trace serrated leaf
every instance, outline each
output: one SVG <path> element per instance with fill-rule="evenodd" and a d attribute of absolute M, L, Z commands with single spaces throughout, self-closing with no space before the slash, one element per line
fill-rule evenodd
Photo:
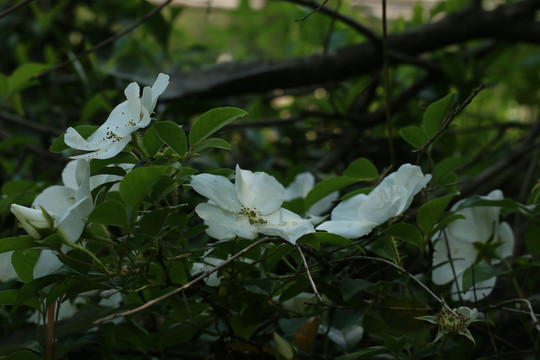
<path fill-rule="evenodd" d="M 177 154 L 182 157 L 186 154 L 188 146 L 187 142 L 187 138 L 184 132 L 181 127 L 177 124 L 173 122 L 169 121 L 159 121 L 152 126 L 161 140 L 166 144 Z"/>
<path fill-rule="evenodd" d="M 448 205 L 451 200 L 455 195 L 450 195 L 440 198 L 434 199 L 422 205 L 419 210 L 417 214 L 417 224 L 421 231 L 425 234 L 429 234 Z"/>
<path fill-rule="evenodd" d="M 427 135 L 424 130 L 419 127 L 415 126 L 409 126 L 403 128 L 399 130 L 401 137 L 411 145 L 418 149 L 422 147 L 429 139 Z"/>
<path fill-rule="evenodd" d="M 376 178 L 379 174 L 377 169 L 373 163 L 369 159 L 365 158 L 360 158 L 353 161 L 347 168 L 344 172 L 343 175 L 347 177 L 354 178 L 358 180 L 368 180 Z"/>
<path fill-rule="evenodd" d="M 246 116 L 247 112 L 238 108 L 226 107 L 212 109 L 205 113 L 198 118 L 193 125 L 189 133 L 189 139 L 191 148 L 195 147 L 201 142 L 208 137 L 229 123 L 236 119 Z"/>
<path fill-rule="evenodd" d="M 400 240 L 402 240 L 418 246 L 423 243 L 423 237 L 420 231 L 415 227 L 409 224 L 403 223 L 398 223 L 389 226 L 382 232 L 386 235 L 392 236 Z"/>
<path fill-rule="evenodd" d="M 153 166 L 151 167 L 144 167 L 136 168 L 129 172 L 120 183 L 119 190 L 121 198 L 129 205 L 133 207 L 137 206 L 149 193 L 154 185 L 169 167 L 161 166 Z"/>
<path fill-rule="evenodd" d="M 356 179 L 345 177 L 335 177 L 333 178 L 325 179 L 315 185 L 313 189 L 306 196 L 304 205 L 306 211 L 314 204 L 321 199 L 335 191 L 339 190 L 358 181 Z"/>
<path fill-rule="evenodd" d="M 89 222 L 98 224 L 119 226 L 126 229 L 128 222 L 128 216 L 125 205 L 119 200 L 111 199 L 112 200 L 107 200 L 97 205 L 92 212 L 89 217 Z"/>
<path fill-rule="evenodd" d="M 218 138 L 211 138 L 202 141 L 191 151 L 194 153 L 198 153 L 208 148 L 215 148 L 227 150 L 230 150 L 231 148 L 230 144 L 226 141 L 222 139 Z"/>
<path fill-rule="evenodd" d="M 428 137 L 431 138 L 439 129 L 441 125 L 452 105 L 454 101 L 455 97 L 455 93 L 451 93 L 446 96 L 436 101 L 429 105 L 424 114 L 423 119 L 423 127 Z"/>

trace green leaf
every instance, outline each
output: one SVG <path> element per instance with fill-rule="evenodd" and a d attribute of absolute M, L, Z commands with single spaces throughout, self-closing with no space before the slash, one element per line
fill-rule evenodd
<path fill-rule="evenodd" d="M 205 113 L 198 118 L 193 125 L 189 133 L 189 139 L 191 148 L 195 148 L 198 144 L 211 135 L 229 123 L 236 119 L 246 116 L 247 112 L 238 108 L 226 107 L 212 109 Z"/>
<path fill-rule="evenodd" d="M 333 178 L 325 179 L 315 185 L 313 189 L 308 193 L 305 199 L 305 212 L 314 204 L 321 199 L 335 191 L 339 190 L 358 181 L 357 179 L 345 177 L 335 177 Z"/>
<path fill-rule="evenodd" d="M 142 231 L 148 235 L 153 236 L 158 235 L 166 221 L 170 209 L 162 208 L 164 209 L 158 209 L 148 213 L 144 215 L 144 216 L 140 221 L 140 227 Z"/>
<path fill-rule="evenodd" d="M 387 351 L 385 347 L 377 347 L 379 346 L 365 349 L 337 357 L 336 356 L 336 360 L 350 360 L 371 359 L 377 355 L 385 354 Z"/>
<path fill-rule="evenodd" d="M 423 242 L 423 237 L 420 231 L 415 227 L 409 224 L 403 223 L 399 223 L 388 226 L 383 232 L 385 234 L 410 243 L 416 245 L 420 246 Z"/>
<path fill-rule="evenodd" d="M 159 137 L 156 131 L 153 126 L 146 131 L 145 132 L 143 136 L 143 144 L 150 157 L 154 157 L 159 150 L 160 150 L 163 145 L 164 141 Z"/>
<path fill-rule="evenodd" d="M 448 179 L 448 175 L 453 173 L 456 169 L 470 162 L 470 158 L 464 157 L 448 157 L 439 162 L 435 167 L 433 172 L 436 185 L 441 185 L 449 183 Z"/>
<path fill-rule="evenodd" d="M 417 216 L 417 224 L 420 229 L 424 234 L 428 235 L 437 222 L 440 217 L 441 216 L 451 200 L 455 196 L 454 194 L 443 197 L 431 200 L 420 207 Z"/>
<path fill-rule="evenodd" d="M 274 332 L 273 336 L 274 342 L 276 345 L 276 351 L 278 355 L 282 358 L 286 360 L 290 360 L 294 359 L 294 352 L 292 347 L 290 343 Z"/>
<path fill-rule="evenodd" d="M 40 73 L 46 69 L 48 65 L 37 63 L 25 63 L 20 66 L 10 75 L 8 79 L 10 92 L 13 94 L 21 91 L 33 85 L 37 84 L 37 80 L 31 80 L 32 77 Z"/>
<path fill-rule="evenodd" d="M 205 140 L 204 140 L 197 145 L 192 151 L 194 153 L 198 153 L 208 148 L 215 148 L 227 150 L 230 150 L 231 148 L 230 144 L 226 141 L 222 139 L 218 138 L 210 138 Z"/>
<path fill-rule="evenodd" d="M 90 269 L 90 267 L 93 262 L 93 260 L 90 255 L 80 250 L 73 249 L 68 251 L 65 256 L 60 257 L 59 259 L 62 263 L 79 272 L 85 275 Z"/>
<path fill-rule="evenodd" d="M 97 205 L 90 215 L 89 222 L 98 224 L 118 226 L 126 228 L 128 224 L 128 216 L 125 205 L 119 200 L 111 199 L 112 200 L 107 200 Z"/>
<path fill-rule="evenodd" d="M 354 178 L 358 180 L 369 180 L 378 177 L 378 171 L 374 164 L 369 160 L 365 158 L 360 158 L 353 161 L 347 168 L 344 172 L 343 175 L 347 177 Z"/>
<path fill-rule="evenodd" d="M 10 290 L 0 291 L 0 305 L 14 305 L 16 302 L 19 293 L 19 289 L 14 289 Z M 24 305 L 36 308 L 36 309 L 40 309 L 40 302 L 38 298 L 36 297 L 32 297 L 25 300 L 22 305 Z"/>
<path fill-rule="evenodd" d="M 486 280 L 504 273 L 504 271 L 495 268 L 485 263 L 478 263 L 480 264 L 475 264 L 466 269 L 463 274 L 463 278 L 462 282 L 463 288 L 461 291 L 467 291 L 472 287 L 473 283 L 477 283 Z"/>
<path fill-rule="evenodd" d="M 144 167 L 136 168 L 129 172 L 120 183 L 119 190 L 121 198 L 130 206 L 135 207 L 142 201 L 151 190 L 154 185 L 166 171 L 169 168 L 165 166 L 153 166 L 151 167 Z"/>
<path fill-rule="evenodd" d="M 36 263 L 42 251 L 35 249 L 26 249 L 24 250 L 18 250 L 13 252 L 12 257 L 12 263 L 13 267 L 23 282 L 29 282 L 33 280 L 33 271 Z"/>
<path fill-rule="evenodd" d="M 187 142 L 187 138 L 184 132 L 181 127 L 177 124 L 173 122 L 169 121 L 158 121 L 152 126 L 161 140 L 166 144 L 177 154 L 182 157 L 186 154 L 188 146 Z"/>
<path fill-rule="evenodd" d="M 61 152 L 70 148 L 65 144 L 64 139 L 65 134 L 61 134 L 57 139 L 55 139 L 49 148 L 49 151 L 56 153 Z M 94 133 L 98 126 L 88 125 L 81 125 L 74 128 L 83 138 L 87 138 L 93 133 Z"/>
<path fill-rule="evenodd" d="M 321 243 L 340 246 L 347 246 L 352 244 L 351 240 L 336 234 L 325 232 L 316 232 L 310 233 L 304 235 L 297 240 L 297 243 L 300 243 L 312 245 L 315 249 L 319 250 Z"/>
<path fill-rule="evenodd" d="M 402 138 L 414 147 L 418 149 L 422 147 L 429 139 L 427 135 L 424 130 L 419 127 L 415 126 L 408 126 L 398 130 Z"/>
<path fill-rule="evenodd" d="M 527 250 L 530 254 L 534 256 L 540 253 L 540 225 L 535 223 L 530 224 L 525 231 L 524 240 L 525 238 L 525 243 Z"/>
<path fill-rule="evenodd" d="M 4 356 L 0 357 L 0 360 L 42 360 L 43 358 L 42 356 L 38 355 L 34 352 L 29 350 L 21 350 L 23 351 L 18 351 L 14 353 Z"/>
<path fill-rule="evenodd" d="M 359 292 L 374 286 L 377 284 L 372 283 L 363 279 L 358 279 L 344 278 L 340 283 L 340 288 L 342 296 L 345 301 L 348 301 L 355 295 Z"/>
<path fill-rule="evenodd" d="M 444 97 L 445 98 L 440 99 L 429 105 L 424 114 L 423 119 L 423 127 L 428 137 L 430 138 L 438 131 L 453 103 L 455 98 L 455 93 L 451 93 Z"/>
<path fill-rule="evenodd" d="M 21 236 L 19 237 L 12 237 L 0 239 L 0 253 L 16 250 L 21 250 L 30 248 L 34 247 L 38 245 L 32 237 L 28 236 Z"/>

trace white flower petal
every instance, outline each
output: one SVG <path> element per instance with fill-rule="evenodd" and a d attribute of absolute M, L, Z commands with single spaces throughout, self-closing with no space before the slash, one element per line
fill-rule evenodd
<path fill-rule="evenodd" d="M 311 222 L 311 221 L 302 218 L 296 214 L 288 210 L 282 208 L 277 211 L 264 217 L 266 223 L 262 224 L 258 223 L 254 224 L 256 231 L 263 234 L 273 236 L 279 236 L 295 245 L 297 239 L 306 234 L 316 232 Z"/>
<path fill-rule="evenodd" d="M 86 140 L 73 128 L 69 127 L 66 131 L 64 136 L 64 140 L 65 144 L 74 149 L 81 150 L 90 151 L 94 151 L 100 148 L 96 145 L 91 143 Z"/>
<path fill-rule="evenodd" d="M 475 301 L 475 292 L 476 294 L 476 300 L 480 301 L 481 300 L 490 295 L 494 288 L 496 283 L 496 276 L 487 280 L 476 283 L 474 287 L 469 288 L 465 293 L 461 292 L 461 299 L 464 301 Z M 453 301 L 459 301 L 460 297 L 457 292 L 457 287 L 454 281 L 451 288 Z M 459 278 L 460 286 L 460 291 L 462 288 L 462 277 Z"/>
<path fill-rule="evenodd" d="M 242 238 L 249 239 L 253 239 L 256 237 L 256 233 L 249 222 L 248 218 L 242 215 L 239 215 L 229 211 L 224 210 L 220 207 L 212 204 L 202 203 L 196 206 L 195 211 L 198 215 L 200 217 L 209 223 L 214 223 L 209 227 L 215 229 L 214 225 L 226 228 L 228 231 L 222 234 L 213 232 L 211 236 L 219 240 L 228 240 L 231 232 Z"/>
<path fill-rule="evenodd" d="M 0 282 L 4 282 L 16 279 L 18 279 L 18 275 L 14 269 L 12 263 L 11 257 L 13 253 L 13 251 L 9 251 L 9 252 L 0 253 Z"/>
<path fill-rule="evenodd" d="M 309 208 L 308 213 L 310 216 L 314 216 L 314 217 L 322 215 L 326 213 L 333 205 L 338 199 L 339 197 L 339 191 L 338 193 L 337 191 L 332 193 L 318 201 Z"/>
<path fill-rule="evenodd" d="M 77 171 L 76 172 L 78 160 L 72 160 L 67 163 L 63 171 L 62 172 L 62 180 L 65 186 L 69 188 L 76 189 L 78 188 L 77 179 L 76 177 Z"/>
<path fill-rule="evenodd" d="M 314 186 L 315 182 L 315 178 L 310 172 L 304 172 L 297 175 L 292 183 L 285 189 L 284 198 L 285 201 L 289 201 L 298 198 L 304 198 Z"/>
<path fill-rule="evenodd" d="M 247 170 L 242 170 L 237 164 L 235 183 L 237 197 L 242 205 L 250 209 L 258 211 L 263 215 L 268 215 L 278 210 L 282 206 L 285 189 L 274 177 L 262 172 L 258 172 L 254 173 Z"/>
<path fill-rule="evenodd" d="M 497 250 L 498 255 L 504 258 L 512 256 L 514 247 L 514 235 L 512 229 L 509 224 L 505 222 L 501 222 L 499 229 L 499 237 L 502 242 L 501 246 Z"/>
<path fill-rule="evenodd" d="M 150 115 L 151 115 L 155 108 L 157 102 L 157 98 L 163 93 L 169 84 L 169 75 L 160 73 L 151 88 L 146 86 L 143 90 L 143 95 L 141 100 L 142 104 L 147 110 Z"/>
<path fill-rule="evenodd" d="M 346 220 L 354 222 L 360 221 L 359 216 L 359 210 L 364 202 L 367 198 L 367 194 L 359 194 L 347 199 L 338 204 L 333 210 L 331 214 L 331 220 Z"/>
<path fill-rule="evenodd" d="M 36 229 L 45 229 L 49 227 L 48 221 L 43 214 L 42 209 L 33 209 L 15 204 L 11 204 L 11 211 L 16 217 L 21 224 L 21 225 L 30 236 L 35 239 L 41 239 L 41 235 Z"/>
<path fill-rule="evenodd" d="M 129 135 L 111 142 L 105 146 L 94 152 L 69 157 L 72 159 L 108 159 L 113 157 L 122 151 L 125 147 L 132 139 L 131 135 Z"/>
<path fill-rule="evenodd" d="M 56 225 L 65 238 L 71 242 L 76 242 L 80 237 L 85 227 L 87 218 L 93 210 L 93 205 L 91 197 L 87 196 L 71 206 L 60 219 Z"/>
<path fill-rule="evenodd" d="M 42 206 L 57 222 L 75 202 L 75 190 L 64 186 L 55 185 L 47 188 L 36 197 L 32 205 L 33 209 L 40 209 Z"/>
<path fill-rule="evenodd" d="M 201 174 L 192 176 L 191 181 L 191 185 L 193 189 L 213 202 L 223 209 L 237 213 L 241 213 L 242 207 L 236 195 L 236 191 L 235 186 L 226 178 L 227 177 L 209 174 Z"/>
<path fill-rule="evenodd" d="M 322 223 L 315 229 L 322 230 L 342 236 L 351 239 L 360 237 L 368 234 L 378 225 L 374 223 L 346 220 L 331 220 Z"/>
<path fill-rule="evenodd" d="M 48 275 L 62 266 L 62 263 L 58 259 L 54 250 L 42 250 L 37 262 L 35 266 L 33 271 L 33 275 L 34 279 Z"/>

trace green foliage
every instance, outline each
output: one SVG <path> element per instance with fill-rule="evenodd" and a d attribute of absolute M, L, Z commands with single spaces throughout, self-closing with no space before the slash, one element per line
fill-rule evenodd
<path fill-rule="evenodd" d="M 370 39 L 363 27 L 378 34 L 382 22 L 350 2 L 314 8 L 270 0 L 257 10 L 243 0 L 236 9 L 168 5 L 151 15 L 157 4 L 143 0 L 87 2 L 29 2 L 1 18 L 0 97 L 0 359 L 137 359 L 156 358 L 359 359 L 388 358 L 401 359 L 535 357 L 537 346 L 524 299 L 537 309 L 540 255 L 538 144 L 538 46 L 526 34 L 501 36 L 481 24 L 494 13 L 504 18 L 501 29 L 514 24 L 506 14 L 533 14 L 539 7 L 511 0 L 499 10 L 477 16 L 480 34 L 467 34 L 468 21 L 449 34 L 451 47 L 443 36 L 423 37 L 423 29 L 444 25 L 450 12 L 465 9 L 470 0 L 438 1 L 429 10 L 420 3 L 413 6 L 411 18 L 389 18 L 389 59 L 369 55 L 378 36 Z M 235 182 L 234 167 L 266 172 L 287 184 L 298 174 L 309 170 L 317 180 L 281 206 L 299 216 L 286 224 L 298 224 L 301 215 L 316 225 L 333 220 L 332 209 L 358 194 L 369 196 L 382 180 L 404 163 L 414 163 L 433 180 L 408 198 L 410 177 L 384 192 L 361 212 L 351 206 L 340 226 L 345 229 L 360 224 L 371 229 L 366 235 L 352 239 L 327 231 L 309 232 L 291 243 L 282 232 L 256 233 L 254 240 L 237 237 L 219 240 L 251 210 L 244 202 L 242 211 L 202 219 L 200 209 L 217 203 L 198 194 L 191 182 L 196 174 L 221 175 Z M 124 90 L 130 81 L 149 86 L 159 71 L 171 75 L 170 84 L 158 100 L 149 126 L 132 133 L 131 143 L 112 159 L 91 159 L 88 183 L 79 171 L 71 180 L 65 169 L 67 157 L 81 153 L 66 146 L 63 133 L 71 126 L 86 139 L 105 121 L 112 109 L 126 100 Z M 435 319 L 444 306 L 475 306 L 486 320 L 460 329 L 465 338 L 417 318 Z M 478 257 L 445 283 L 436 282 L 436 271 L 491 246 L 489 255 L 499 255 L 508 225 L 511 229 L 514 253 L 494 260 Z M 70 196 L 56 199 L 53 210 L 16 219 L 11 204 L 40 209 L 35 202 L 51 186 L 60 187 Z M 35 239 L 26 234 L 25 221 L 45 213 L 51 228 Z M 63 225 L 72 223 L 71 215 L 85 225 L 77 241 L 67 241 Z M 340 195 L 318 214 L 308 213 L 316 203 L 337 191 Z M 452 241 L 452 253 L 435 242 L 443 231 Z M 505 192 L 501 201 L 479 198 L 496 188 Z M 488 225 L 474 212 L 478 209 L 498 215 Z M 252 196 L 253 203 L 266 198 L 272 187 L 264 187 Z M 474 224 L 500 238 L 478 239 Z M 239 195 L 216 185 L 210 191 L 227 198 Z M 268 224 L 255 213 L 249 223 L 258 230 Z M 498 278 L 494 289 L 479 289 L 478 283 Z M 284 211 L 270 221 L 282 222 L 289 213 Z M 50 311 L 56 318 L 48 323 L 41 318 Z M 75 206 L 89 200 L 87 213 Z M 47 337 L 47 325 L 54 326 L 54 338 Z M 110 128 L 112 140 L 122 128 Z M 380 67 L 388 59 L 389 72 Z"/>

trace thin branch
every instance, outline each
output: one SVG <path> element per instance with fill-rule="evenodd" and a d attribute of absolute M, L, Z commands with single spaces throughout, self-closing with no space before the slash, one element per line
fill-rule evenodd
<path fill-rule="evenodd" d="M 518 299 L 513 299 L 505 301 L 502 302 L 495 305 L 489 306 L 488 309 L 499 308 L 501 308 L 510 311 L 517 311 L 523 313 L 525 313 L 529 315 L 533 323 L 535 328 L 540 332 L 540 324 L 537 317 L 538 315 L 534 313 L 534 311 L 531 304 L 529 300 L 522 298 L 516 298 Z M 519 303 L 517 302 L 525 304 L 527 311 L 519 311 L 515 309 L 505 308 L 504 306 L 508 304 Z"/>
<path fill-rule="evenodd" d="M 13 12 L 19 8 L 33 1 L 34 0 L 24 0 L 19 3 L 16 4 L 0 13 L 0 19 L 4 17 L 10 13 Z"/>
<path fill-rule="evenodd" d="M 295 21 L 303 21 L 316 12 L 320 12 L 328 15 L 336 19 L 349 26 L 368 38 L 376 47 L 381 47 L 381 39 L 372 30 L 350 17 L 342 14 L 336 11 L 324 6 L 329 0 L 325 0 L 322 4 L 309 0 L 283 0 L 304 6 L 309 7 L 315 9 L 303 18 Z"/>
<path fill-rule="evenodd" d="M 300 22 L 304 21 L 316 12 L 320 11 L 323 7 L 327 4 L 328 0 L 324 0 L 324 2 L 317 7 L 317 8 L 313 10 L 302 18 L 301 19 L 297 19 L 294 21 L 299 22 Z"/>
<path fill-rule="evenodd" d="M 130 32 L 144 23 L 148 19 L 157 13 L 163 8 L 173 1 L 171 0 L 167 0 L 147 13 L 139 20 L 120 32 L 108 38 L 89 49 L 88 49 L 65 61 L 51 68 L 46 70 L 35 76 L 31 79 L 36 79 L 44 76 L 45 75 L 60 69 L 70 64 L 91 53 L 96 51 L 109 44 Z"/>
<path fill-rule="evenodd" d="M 264 238 L 253 243 L 222 263 L 207 271 L 198 277 L 184 285 L 172 291 L 157 298 L 153 299 L 134 309 L 120 313 L 113 314 L 96 320 L 92 323 L 95 325 L 121 317 L 124 317 L 135 314 L 148 308 L 177 294 L 182 292 L 208 277 L 208 276 L 229 264 L 254 248 L 264 243 L 272 241 L 272 239 Z"/>
<path fill-rule="evenodd" d="M 0 119 L 18 126 L 25 127 L 47 135 L 58 136 L 62 134 L 63 132 L 50 126 L 46 126 L 38 123 L 33 122 L 24 118 L 2 111 L 0 111 Z"/>
<path fill-rule="evenodd" d="M 424 284 L 405 269 L 390 261 L 382 258 L 373 257 L 369 256 L 354 256 L 336 260 L 333 262 L 339 262 L 357 259 L 364 260 L 369 260 L 384 263 L 405 274 L 422 288 L 443 307 L 456 317 L 459 317 L 454 310 L 449 307 L 443 300 L 436 295 Z"/>
<path fill-rule="evenodd" d="M 481 91 L 486 87 L 483 83 L 479 88 L 475 89 L 471 95 L 460 105 L 452 111 L 448 113 L 445 119 L 435 134 L 419 149 L 414 151 L 418 152 L 419 158 L 443 132 L 447 130 L 449 126 L 452 122 L 472 101 L 478 94 Z"/>
<path fill-rule="evenodd" d="M 308 264 L 299 244 L 295 244 L 301 257 L 310 283 L 315 294 L 318 299 L 321 303 L 325 303 L 325 302 L 319 293 L 315 284 L 311 276 Z"/>

